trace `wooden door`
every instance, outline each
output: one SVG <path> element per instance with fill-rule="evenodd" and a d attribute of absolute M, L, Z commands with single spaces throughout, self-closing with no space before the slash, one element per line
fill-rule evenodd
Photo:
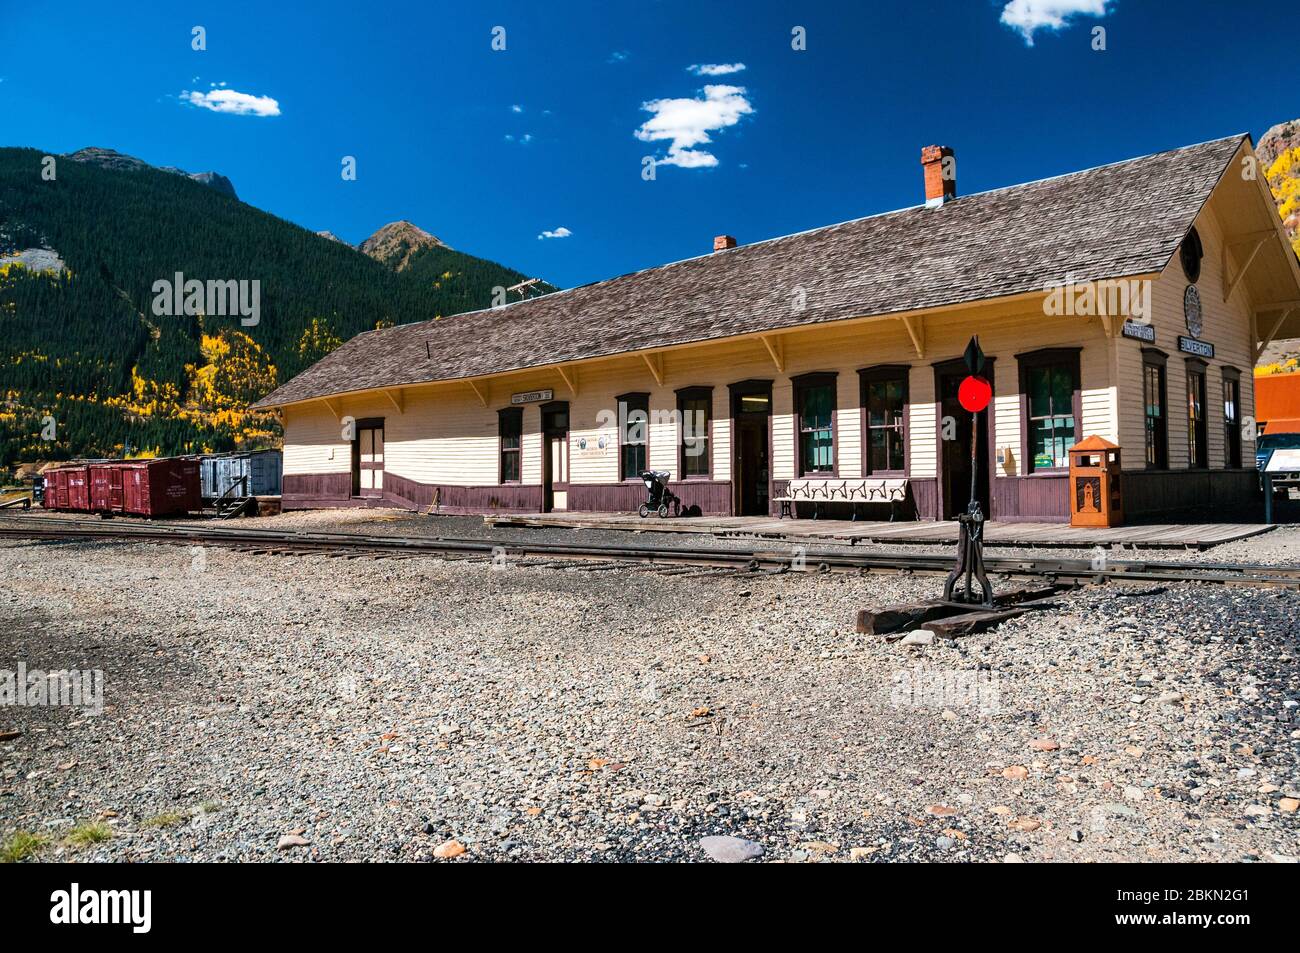
<path fill-rule="evenodd" d="M 353 445 L 353 496 L 372 498 L 381 497 L 383 492 L 384 451 L 384 429 L 382 423 L 376 424 L 358 422 L 356 438 Z"/>

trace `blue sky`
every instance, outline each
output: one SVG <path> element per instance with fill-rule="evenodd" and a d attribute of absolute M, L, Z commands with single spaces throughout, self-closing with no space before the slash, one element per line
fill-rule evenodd
<path fill-rule="evenodd" d="M 1245 131 L 1258 138 L 1270 125 L 1300 115 L 1290 64 L 1255 0 L 1018 0 L 655 2 L 305 2 L 297 3 L 65 2 L 58 7 L 8 0 L 0 20 L 0 143 L 63 152 L 90 145 L 114 148 L 157 164 L 228 174 L 243 200 L 292 221 L 357 242 L 388 221 L 408 218 L 458 248 L 569 286 L 707 252 L 715 234 L 729 233 L 746 243 L 921 202 L 919 149 L 932 142 L 956 149 L 959 193 L 966 194 Z M 343 156 L 356 156 L 357 180 L 340 177 Z M 191 49 L 195 25 L 206 28 L 206 50 Z M 806 29 L 806 50 L 791 49 L 795 26 Z M 1092 49 L 1095 26 L 1105 27 L 1106 50 Z M 505 28 L 505 50 L 491 49 L 496 26 Z M 657 162 L 653 182 L 641 177 L 647 155 Z"/>

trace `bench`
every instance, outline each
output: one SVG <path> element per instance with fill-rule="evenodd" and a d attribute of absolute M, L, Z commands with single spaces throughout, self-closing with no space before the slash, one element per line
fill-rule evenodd
<path fill-rule="evenodd" d="M 896 505 L 906 501 L 908 481 L 904 478 L 874 478 L 856 479 L 822 478 L 818 479 L 795 479 L 789 481 L 786 495 L 775 498 L 780 505 L 779 519 L 790 515 L 794 519 L 794 506 L 798 503 L 812 503 L 814 507 L 814 519 L 818 518 L 821 505 L 825 503 L 849 503 L 853 508 L 852 519 L 857 520 L 857 506 L 872 503 L 888 503 L 890 507 L 890 521 L 895 521 Z"/>

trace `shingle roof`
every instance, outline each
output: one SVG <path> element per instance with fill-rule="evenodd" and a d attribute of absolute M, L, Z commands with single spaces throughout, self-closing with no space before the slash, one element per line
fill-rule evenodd
<path fill-rule="evenodd" d="M 349 341 L 253 406 L 276 406 L 333 394 L 438 380 L 468 378 L 545 365 L 864 316 L 886 315 L 1036 291 L 1071 274 L 1079 282 L 1158 272 L 1168 262 L 1242 142 L 1240 135 L 1071 174 L 959 198 L 937 209 L 919 207 L 873 216 L 723 251 L 488 310 L 366 332 Z M 805 310 L 791 307 L 797 287 L 805 290 Z"/>

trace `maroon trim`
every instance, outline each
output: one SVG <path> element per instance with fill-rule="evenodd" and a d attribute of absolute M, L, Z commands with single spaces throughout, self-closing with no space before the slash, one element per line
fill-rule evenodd
<path fill-rule="evenodd" d="M 677 449 L 679 479 L 689 482 L 712 479 L 713 467 L 713 440 L 714 434 L 713 385 L 698 385 L 676 389 L 677 408 L 679 419 L 679 431 Z M 688 400 L 701 400 L 705 400 L 707 407 L 706 470 L 704 476 L 686 476 L 685 467 L 685 436 L 683 403 Z"/>
<path fill-rule="evenodd" d="M 886 364 L 862 368 L 857 371 L 859 378 L 859 391 L 861 458 L 861 471 L 865 477 L 874 476 L 882 478 L 910 478 L 910 448 L 910 365 L 900 364 Z M 904 466 L 901 471 L 892 469 L 872 470 L 870 464 L 870 433 L 868 399 L 868 388 L 871 383 L 901 379 L 903 386 L 903 424 L 902 433 Z"/>
<path fill-rule="evenodd" d="M 1021 459 L 1024 466 L 1023 476 L 1068 474 L 1068 467 L 1052 467 L 1035 469 L 1029 455 L 1030 428 L 1029 420 L 1028 373 L 1030 369 L 1055 364 L 1065 364 L 1070 368 L 1072 375 L 1072 415 L 1074 422 L 1074 440 L 1076 444 L 1082 440 L 1082 414 L 1080 357 L 1081 347 L 1058 347 L 1041 349 L 1016 355 L 1019 377 L 1019 407 L 1021 430 Z"/>
<path fill-rule="evenodd" d="M 1240 370 L 1230 366 L 1221 366 L 1221 394 L 1225 409 L 1223 417 L 1224 425 L 1224 450 L 1223 469 L 1236 469 L 1241 467 L 1242 459 L 1241 416 L 1241 399 Z M 1229 398 L 1229 389 L 1235 416 L 1230 422 L 1226 415 L 1226 404 Z"/>
<path fill-rule="evenodd" d="M 942 378 L 947 375 L 968 373 L 964 361 L 961 357 L 933 363 L 936 413 L 935 447 L 936 451 L 935 518 L 942 521 L 945 510 L 943 446 Z M 996 441 L 995 415 L 993 411 L 996 392 L 995 357 L 988 356 L 986 360 L 985 375 L 991 385 L 992 395 L 988 408 L 982 412 L 985 418 L 989 489 L 989 512 L 985 518 L 990 520 L 1007 518 L 998 506 L 995 486 L 998 479 L 995 449 Z"/>
<path fill-rule="evenodd" d="M 564 443 L 564 458 L 567 471 L 571 469 L 570 447 L 568 445 L 571 421 L 569 403 L 565 401 L 551 401 L 540 405 L 540 427 L 542 439 L 542 498 L 538 508 L 538 512 L 550 512 L 554 507 L 553 496 L 555 492 L 568 492 L 570 480 L 554 481 L 550 443 L 551 439 L 562 439 Z M 563 413 L 565 420 L 565 427 L 546 426 L 548 415 Z M 568 505 L 566 496 L 566 510 Z"/>
<path fill-rule="evenodd" d="M 791 378 L 793 393 L 793 406 L 796 470 L 800 479 L 834 479 L 839 477 L 839 461 L 837 431 L 838 419 L 838 371 L 821 371 L 802 374 Z M 832 471 L 807 471 L 804 466 L 802 438 L 802 392 L 807 389 L 828 386 L 832 389 L 831 419 L 830 424 L 832 443 Z"/>
<path fill-rule="evenodd" d="M 742 397 L 761 394 L 767 397 L 767 408 L 765 415 L 767 419 L 768 493 L 768 515 L 774 515 L 775 482 L 773 478 L 772 456 L 773 450 L 773 379 L 747 379 L 728 385 L 729 397 L 729 420 L 731 467 L 732 499 L 730 516 L 738 514 L 741 508 L 740 494 L 741 490 L 738 477 L 739 459 L 739 445 L 736 424 Z"/>
<path fill-rule="evenodd" d="M 618 435 L 618 475 L 621 482 L 641 484 L 640 472 L 630 477 L 623 473 L 624 459 L 623 449 L 625 445 L 643 445 L 645 449 L 645 469 L 649 469 L 650 417 L 650 394 L 646 392 L 629 392 L 615 397 Z M 620 405 L 633 401 L 644 402 L 646 418 L 644 426 L 644 444 L 625 444 L 626 432 L 622 415 L 618 413 Z M 641 408 L 628 407 L 628 416 L 632 412 Z"/>
<path fill-rule="evenodd" d="M 1160 470 L 1168 468 L 1169 456 L 1169 416 L 1170 410 L 1168 398 L 1167 373 L 1168 355 L 1160 349 L 1152 347 L 1143 347 L 1141 351 L 1142 355 L 1142 378 L 1141 393 L 1143 412 L 1142 418 L 1144 446 L 1143 446 L 1145 466 L 1146 470 Z M 1149 368 L 1158 370 L 1160 404 L 1161 408 L 1160 423 L 1161 437 L 1158 448 L 1157 459 L 1153 464 L 1147 457 L 1147 426 L 1146 375 Z"/>
<path fill-rule="evenodd" d="M 1188 469 L 1202 471 L 1209 470 L 1208 433 L 1209 398 L 1208 369 L 1208 362 L 1196 357 L 1187 357 L 1185 361 L 1185 395 L 1187 402 L 1184 411 L 1188 413 Z M 1192 379 L 1193 375 L 1199 376 L 1201 383 L 1201 414 L 1199 426 L 1193 421 L 1190 415 L 1192 403 L 1191 397 Z M 1202 451 L 1204 462 L 1200 462 L 1193 457 L 1191 444 L 1192 428 L 1196 429 L 1197 442 Z"/>
<path fill-rule="evenodd" d="M 523 407 L 509 407 L 498 410 L 498 484 L 506 485 L 522 484 L 523 438 Z M 515 449 L 507 451 L 504 447 L 505 428 L 507 419 L 513 419 L 518 433 L 519 446 Z M 519 479 L 507 481 L 504 477 L 504 461 L 506 452 L 516 455 Z"/>

